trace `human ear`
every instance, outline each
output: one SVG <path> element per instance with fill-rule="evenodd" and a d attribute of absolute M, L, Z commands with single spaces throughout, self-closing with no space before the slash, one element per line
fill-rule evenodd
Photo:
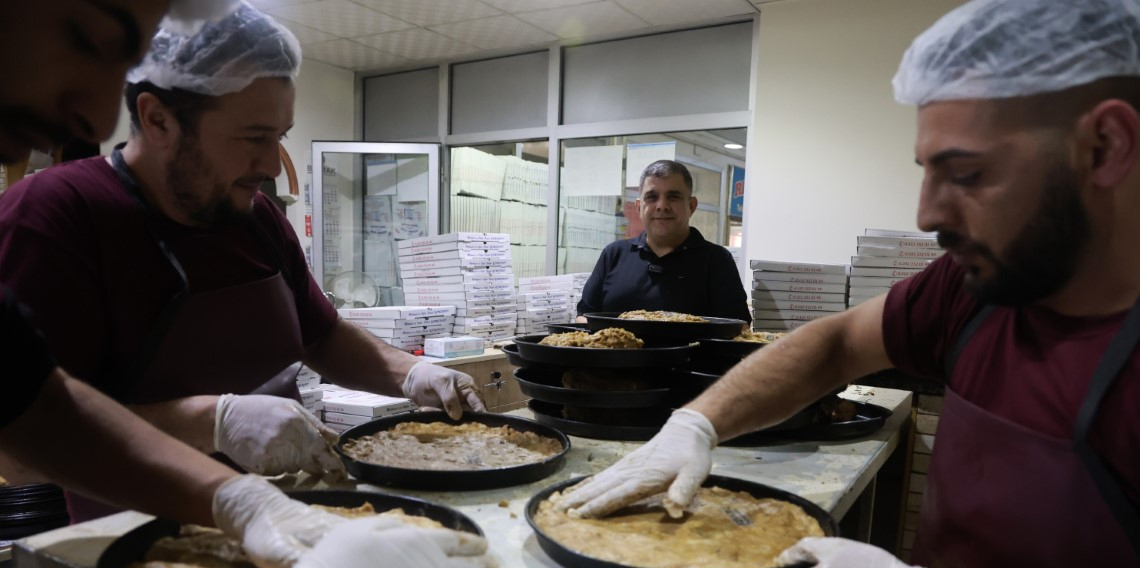
<path fill-rule="evenodd" d="M 166 148 L 175 144 L 180 135 L 180 129 L 176 118 L 170 110 L 154 94 L 145 92 L 138 95 L 136 102 L 138 113 L 140 135 L 151 145 L 160 148 Z"/>
<path fill-rule="evenodd" d="M 1083 131 L 1087 146 L 1091 153 L 1089 164 L 1091 180 L 1097 187 L 1114 187 L 1119 185 L 1130 175 L 1140 154 L 1140 119 L 1135 108 L 1120 100 L 1108 100 L 1101 103 L 1078 120 L 1078 137 Z"/>
<path fill-rule="evenodd" d="M 695 196 L 691 196 L 689 200 L 689 205 L 690 213 L 694 213 L 698 206 L 698 200 Z"/>

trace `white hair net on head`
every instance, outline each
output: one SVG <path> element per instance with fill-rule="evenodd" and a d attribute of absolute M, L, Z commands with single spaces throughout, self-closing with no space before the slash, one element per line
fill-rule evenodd
<path fill-rule="evenodd" d="M 242 90 L 257 79 L 275 77 L 295 79 L 299 71 L 301 60 L 301 48 L 296 38 L 289 30 L 243 1 L 234 12 L 217 21 L 207 22 L 193 35 L 179 34 L 165 28 L 159 30 L 142 62 L 127 73 L 127 83 L 149 82 L 163 89 L 180 89 L 211 96 L 218 96 Z"/>
<path fill-rule="evenodd" d="M 1054 92 L 1111 77 L 1140 75 L 1140 3 L 1136 0 L 974 0 L 948 13 L 916 39 L 908 49 L 892 82 L 896 100 L 905 104 L 924 105 L 934 101 L 969 99 L 991 99 L 1026 96 Z"/>

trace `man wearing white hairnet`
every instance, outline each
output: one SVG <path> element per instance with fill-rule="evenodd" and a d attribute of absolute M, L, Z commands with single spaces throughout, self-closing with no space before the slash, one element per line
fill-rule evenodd
<path fill-rule="evenodd" d="M 1134 0 L 979 0 L 952 11 L 912 43 L 893 82 L 898 101 L 918 106 L 917 162 L 924 170 L 917 226 L 937 233 L 948 254 L 883 296 L 797 330 L 781 341 L 780 348 L 757 351 L 686 408 L 678 410 L 655 438 L 570 494 L 562 506 L 581 516 L 602 516 L 642 496 L 668 490 L 667 501 L 685 506 L 710 470 L 710 450 L 720 441 L 779 422 L 835 387 L 888 366 L 946 381 L 947 387 L 913 558 L 925 566 L 966 567 L 1140 566 L 1140 354 L 1140 254 L 1140 5 Z M 809 560 L 830 568 L 901 565 L 887 552 L 841 539 L 805 539 L 784 554 L 784 560 Z"/>
<path fill-rule="evenodd" d="M 128 75 L 127 101 L 132 121 L 131 140 L 110 158 L 77 161 L 46 171 L 9 189 L 0 205 L 0 275 L 33 310 L 61 367 L 107 392 L 165 431 L 206 452 L 220 451 L 251 472 L 271 474 L 303 470 L 316 474 L 340 473 L 341 464 L 328 445 L 336 437 L 294 401 L 297 363 L 302 360 L 325 377 L 352 387 L 408 396 L 423 406 L 443 407 L 456 416 L 465 407 L 483 410 L 471 377 L 418 361 L 339 319 L 310 277 L 296 237 L 285 219 L 256 188 L 279 173 L 278 142 L 292 124 L 295 79 L 301 54 L 293 34 L 244 3 L 231 16 L 207 24 L 192 37 L 161 30 L 143 62 Z M 97 504 L 74 498 L 70 504 L 75 519 L 91 518 L 106 511 Z"/>

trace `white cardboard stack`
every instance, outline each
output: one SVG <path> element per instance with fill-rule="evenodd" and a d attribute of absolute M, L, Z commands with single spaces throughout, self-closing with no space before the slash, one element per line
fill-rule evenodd
<path fill-rule="evenodd" d="M 325 409 L 323 419 L 327 426 L 340 434 L 357 425 L 371 421 L 381 417 L 413 411 L 418 407 L 410 399 L 393 397 L 366 392 L 346 389 L 334 385 L 326 384 L 320 386 L 324 393 Z"/>
<path fill-rule="evenodd" d="M 838 265 L 759 260 L 752 260 L 750 264 L 754 275 L 752 296 L 753 302 L 753 330 L 781 331 L 794 329 L 806 323 L 846 309 L 847 265 Z"/>
<path fill-rule="evenodd" d="M 865 235 L 857 237 L 857 256 L 851 257 L 849 306 L 854 306 L 885 293 L 895 284 L 914 274 L 922 271 L 931 261 L 945 253 L 938 246 L 935 233 L 910 232 L 874 229 L 865 229 Z"/>
<path fill-rule="evenodd" d="M 299 372 L 296 380 L 298 389 L 302 399 L 302 405 L 319 419 L 323 419 L 324 406 L 323 397 L 323 390 L 320 389 L 320 375 L 307 367 L 302 366 Z"/>
<path fill-rule="evenodd" d="M 398 241 L 399 264 L 404 286 L 404 298 L 407 303 L 422 306 L 452 306 L 455 311 L 453 334 L 485 338 L 488 342 L 514 336 L 517 324 L 516 303 L 510 249 L 510 236 L 502 233 L 466 233 L 462 232 Z"/>
<path fill-rule="evenodd" d="M 574 275 L 567 274 L 563 275 L 519 278 L 517 306 L 518 334 L 544 333 L 550 323 L 568 323 L 573 321 L 575 308 L 574 291 L 575 279 Z"/>
<path fill-rule="evenodd" d="M 338 309 L 342 317 L 361 327 L 368 332 L 396 348 L 410 352 L 423 349 L 424 339 L 435 337 L 448 337 L 452 335 L 456 310 L 455 306 L 436 306 L 419 305 L 415 306 L 393 306 L 385 307 Z"/>

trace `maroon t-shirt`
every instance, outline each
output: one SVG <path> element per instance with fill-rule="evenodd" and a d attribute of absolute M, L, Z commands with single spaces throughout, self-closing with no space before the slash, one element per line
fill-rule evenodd
<path fill-rule="evenodd" d="M 1099 361 L 1123 321 L 1125 313 L 1101 317 L 1082 318 L 1063 316 L 1039 306 L 996 309 L 975 333 L 960 356 L 947 385 L 960 396 L 991 413 L 1042 434 L 1059 439 L 1072 440 L 1077 415 Z M 948 257 L 941 257 L 919 273 L 893 287 L 888 294 L 883 317 L 883 334 L 888 354 L 895 367 L 912 375 L 944 379 L 944 365 L 966 323 L 982 308 L 963 288 L 964 270 Z M 1108 392 L 1090 435 L 1090 443 L 1123 480 L 1130 494 L 1140 501 L 1140 352 L 1138 348 Z"/>
<path fill-rule="evenodd" d="M 284 215 L 262 194 L 257 195 L 252 216 L 280 254 L 266 247 L 249 227 L 238 225 L 209 231 L 182 226 L 159 215 L 148 216 L 158 221 L 149 223 L 146 211 L 125 189 L 104 157 L 98 157 L 55 166 L 11 187 L 0 199 L 0 282 L 7 284 L 34 313 L 61 368 L 113 394 L 134 362 L 159 313 L 179 289 L 181 282 L 155 242 L 160 237 L 184 268 L 192 293 L 235 286 L 272 276 L 281 261 L 295 301 L 305 346 L 321 342 L 335 323 L 338 314 L 322 294 L 308 270 L 299 241 Z"/>

